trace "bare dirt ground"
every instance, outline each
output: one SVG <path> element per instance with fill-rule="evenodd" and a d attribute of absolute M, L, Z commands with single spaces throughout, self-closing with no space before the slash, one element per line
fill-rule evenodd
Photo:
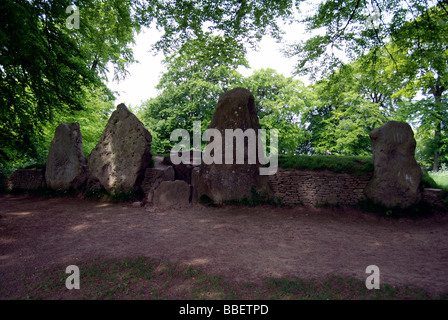
<path fill-rule="evenodd" d="M 159 209 L 149 212 L 142 208 L 133 208 L 130 203 L 112 203 L 74 198 L 41 198 L 26 196 L 0 195 L 0 299 L 4 287 L 10 289 L 21 285 L 15 280 L 19 274 L 32 274 L 55 265 L 64 264 L 68 265 L 94 257 L 112 258 L 145 256 L 172 262 L 190 264 L 212 273 L 230 276 L 236 280 L 258 281 L 266 277 L 296 276 L 302 278 L 322 277 L 330 274 L 355 277 L 364 281 L 369 274 L 364 273 L 368 265 L 376 265 L 380 268 L 381 282 L 393 285 L 406 285 L 420 287 L 435 294 L 448 291 L 448 215 L 442 215 L 416 220 L 382 218 L 347 208 L 319 209 L 299 207 L 292 208 L 228 206 L 219 208 L 198 206 L 180 209 Z"/>

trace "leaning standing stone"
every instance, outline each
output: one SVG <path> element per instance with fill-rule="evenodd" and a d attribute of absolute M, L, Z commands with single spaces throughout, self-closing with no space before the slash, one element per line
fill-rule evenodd
<path fill-rule="evenodd" d="M 146 168 L 150 166 L 152 157 L 150 149 L 151 147 L 152 136 L 135 115 L 130 112 L 124 104 L 120 104 L 112 114 L 109 120 L 97 146 L 93 149 L 89 157 L 88 162 L 91 180 L 98 180 L 103 187 L 109 192 L 114 193 L 122 191 L 127 192 L 139 189 L 140 185 L 143 180 Z"/>
<path fill-rule="evenodd" d="M 83 185 L 86 179 L 86 161 L 82 149 L 82 139 L 79 123 L 62 123 L 56 128 L 55 133 L 47 158 L 45 174 L 45 179 L 47 187 L 56 190 L 67 190 L 71 188 L 76 189 Z"/>
<path fill-rule="evenodd" d="M 366 189 L 366 193 L 367 197 L 376 202 L 389 207 L 399 206 L 405 208 L 417 203 L 421 200 L 421 193 L 419 188 L 422 176 L 421 169 L 414 157 L 416 143 L 413 132 L 410 126 L 404 122 L 391 121 L 369 133 L 372 144 L 373 153 L 374 173 L 373 177 Z"/>

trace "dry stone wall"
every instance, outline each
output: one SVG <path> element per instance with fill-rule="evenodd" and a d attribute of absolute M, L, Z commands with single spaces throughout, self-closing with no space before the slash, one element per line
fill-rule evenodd
<path fill-rule="evenodd" d="M 45 187 L 45 169 L 18 169 L 10 176 L 6 182 L 6 187 L 10 189 L 33 190 L 43 187 Z"/>
<path fill-rule="evenodd" d="M 280 168 L 275 175 L 269 176 L 269 182 L 274 192 L 274 197 L 281 199 L 282 203 L 288 205 L 293 205 L 302 204 L 306 206 L 313 206 L 325 204 L 356 205 L 361 200 L 365 199 L 364 190 L 371 179 L 372 175 L 357 176 L 344 173 L 336 173 L 328 170 L 320 171 L 292 170 L 285 170 Z"/>

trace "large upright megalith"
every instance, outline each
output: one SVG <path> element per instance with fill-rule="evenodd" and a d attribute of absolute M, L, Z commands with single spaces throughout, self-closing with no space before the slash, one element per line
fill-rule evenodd
<path fill-rule="evenodd" d="M 369 133 L 372 145 L 374 169 L 374 174 L 365 191 L 368 198 L 387 207 L 399 206 L 405 208 L 417 203 L 421 200 L 421 193 L 419 188 L 422 176 L 421 169 L 414 157 L 416 143 L 413 132 L 410 126 L 404 122 L 391 121 Z"/>
<path fill-rule="evenodd" d="M 209 129 L 215 129 L 219 131 L 222 140 L 221 147 L 221 163 L 205 163 L 203 154 L 203 161 L 201 165 L 198 180 L 198 196 L 206 195 L 211 199 L 216 202 L 241 199 L 250 195 L 253 186 L 258 193 L 272 194 L 269 184 L 267 176 L 260 175 L 260 164 L 257 156 L 255 164 L 248 161 L 248 153 L 249 147 L 254 147 L 255 153 L 258 154 L 258 130 L 260 127 L 254 101 L 254 97 L 249 90 L 242 88 L 236 88 L 222 94 L 219 99 L 218 103 L 210 124 Z M 244 156 L 244 163 L 238 163 L 236 154 L 237 148 L 241 148 L 237 143 L 236 138 L 226 139 L 226 128 L 234 131 L 240 129 L 243 133 L 251 129 L 255 131 L 255 139 L 249 142 L 249 138 L 244 138 L 244 150 L 237 150 L 243 152 Z M 225 158 L 226 148 L 227 144 L 231 150 L 233 162 L 229 163 Z M 211 138 L 208 144 L 215 143 L 214 138 Z M 219 150 L 214 150 L 214 152 L 219 152 Z"/>
<path fill-rule="evenodd" d="M 149 132 L 133 113 L 132 114 L 124 104 L 120 104 L 112 114 L 101 137 L 99 142 L 92 151 L 88 159 L 88 163 L 90 174 L 90 179 L 97 180 L 107 191 L 112 193 L 121 192 L 127 192 L 139 189 L 145 173 L 146 168 L 150 166 L 152 157 L 151 152 L 151 145 L 152 137 Z"/>
<path fill-rule="evenodd" d="M 45 174 L 45 179 L 47 187 L 57 190 L 66 190 L 79 188 L 86 181 L 86 161 L 82 149 L 82 136 L 80 131 L 80 127 L 78 123 L 62 123 L 56 128 L 54 138 L 51 144 L 47 158 Z"/>

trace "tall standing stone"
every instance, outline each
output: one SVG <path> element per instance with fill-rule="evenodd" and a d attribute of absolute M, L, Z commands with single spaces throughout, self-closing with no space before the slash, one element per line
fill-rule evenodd
<path fill-rule="evenodd" d="M 86 179 L 86 161 L 82 149 L 82 136 L 80 131 L 80 127 L 78 123 L 62 123 L 56 128 L 54 138 L 51 144 L 47 158 L 45 174 L 45 179 L 47 187 L 57 190 L 67 190 L 71 188 L 75 189 L 81 187 Z"/>
<path fill-rule="evenodd" d="M 112 114 L 109 120 L 97 146 L 93 149 L 89 157 L 88 162 L 90 173 L 90 179 L 94 180 L 97 179 L 104 188 L 109 192 L 115 193 L 120 191 L 127 192 L 139 189 L 140 185 L 144 178 L 146 168 L 150 166 L 152 157 L 151 152 L 151 146 L 152 136 L 135 115 L 130 112 L 124 104 L 120 104 Z"/>
<path fill-rule="evenodd" d="M 419 188 L 422 176 L 421 169 L 414 157 L 416 144 L 413 132 L 410 126 L 404 122 L 391 121 L 369 133 L 372 145 L 374 169 L 374 174 L 365 191 L 368 198 L 387 207 L 399 206 L 405 208 L 417 203 L 421 200 L 421 193 Z"/>
<path fill-rule="evenodd" d="M 259 171 L 260 165 L 257 157 L 257 161 L 254 165 L 248 163 L 247 151 L 248 143 L 244 142 L 245 148 L 244 155 L 244 164 L 238 164 L 235 162 L 236 158 L 236 145 L 234 140 L 233 147 L 233 164 L 226 163 L 224 155 L 226 143 L 230 145 L 231 141 L 226 141 L 225 134 L 225 129 L 240 129 L 244 131 L 251 129 L 255 130 L 256 136 L 255 143 L 258 143 L 258 130 L 260 127 L 254 101 L 254 97 L 249 90 L 242 88 L 236 88 L 222 94 L 220 97 L 209 127 L 211 129 L 216 129 L 221 133 L 222 141 L 222 164 L 213 163 L 209 164 L 202 162 L 198 179 L 198 197 L 205 195 L 217 202 L 239 199 L 250 196 L 252 187 L 260 194 L 271 194 L 267 176 L 260 175 Z"/>

